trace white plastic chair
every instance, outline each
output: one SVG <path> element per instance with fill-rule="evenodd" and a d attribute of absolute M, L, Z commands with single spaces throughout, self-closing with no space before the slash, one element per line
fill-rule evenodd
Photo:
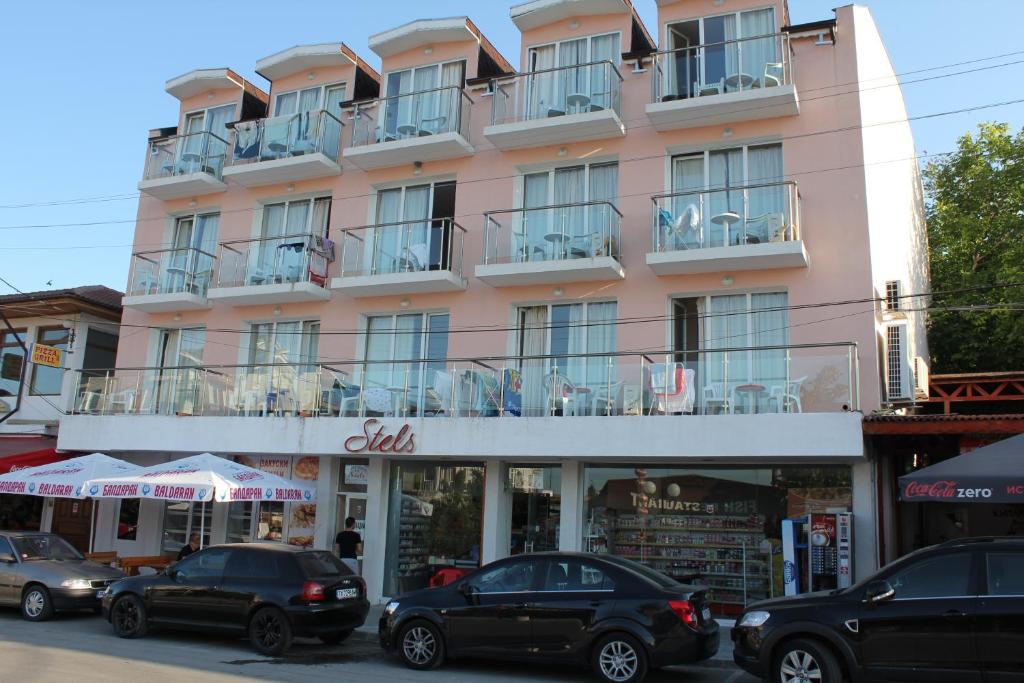
<path fill-rule="evenodd" d="M 769 391 L 769 402 L 774 400 L 777 413 L 783 413 L 794 412 L 798 413 L 802 412 L 802 407 L 800 393 L 802 385 L 806 380 L 807 376 L 802 377 L 790 380 L 783 385 L 773 385 Z"/>
<path fill-rule="evenodd" d="M 762 81 L 763 87 L 776 87 L 781 85 L 784 79 L 784 65 L 781 63 L 767 63 L 765 69 Z"/>
<path fill-rule="evenodd" d="M 577 415 L 576 386 L 566 377 L 558 373 L 552 373 L 545 376 L 544 381 L 544 386 L 548 401 L 548 415 L 554 416 L 560 407 L 562 416 Z"/>
<path fill-rule="evenodd" d="M 714 408 L 723 413 L 732 413 L 734 403 L 730 394 L 726 393 L 725 382 L 713 382 L 706 384 L 703 390 L 703 404 L 705 414 L 710 414 Z"/>

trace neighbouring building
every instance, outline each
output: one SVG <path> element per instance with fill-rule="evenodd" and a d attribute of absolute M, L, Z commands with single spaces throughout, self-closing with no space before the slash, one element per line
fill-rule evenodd
<path fill-rule="evenodd" d="M 0 475 L 16 469 L 54 462 L 69 456 L 56 450 L 58 426 L 61 416 L 73 409 L 81 377 L 103 377 L 116 360 L 121 314 L 121 293 L 102 286 L 84 286 L 75 288 L 23 293 L 0 296 L 0 468 Z M 88 545 L 89 502 L 4 494 L 0 493 L 0 529 L 52 530 L 63 534 L 83 549 Z M 35 343 L 60 350 L 50 365 L 33 362 L 31 351 Z M 98 373 L 89 368 L 101 368 Z"/>
<path fill-rule="evenodd" d="M 473 567 L 513 553 L 557 548 L 612 552 L 712 586 L 717 610 L 735 613 L 743 602 L 780 593 L 781 520 L 832 509 L 853 512 L 856 574 L 863 577 L 878 566 L 876 467 L 865 451 L 861 415 L 914 394 L 915 369 L 928 366 L 922 318 L 901 303 L 928 288 L 922 194 L 909 123 L 894 70 L 868 9 L 842 6 L 831 20 L 791 26 L 785 1 L 659 0 L 656 33 L 649 33 L 628 0 L 535 0 L 510 9 L 522 46 L 507 60 L 468 17 L 417 20 L 369 37 L 380 74 L 344 43 L 293 46 L 256 62 L 265 89 L 226 69 L 200 69 L 166 81 L 166 91 L 179 101 L 176 125 L 153 130 L 145 142 L 136 234 L 123 320 L 143 331 L 126 338 L 101 394 L 61 421 L 60 448 L 104 452 L 146 465 L 208 451 L 318 484 L 317 505 L 108 501 L 101 504 L 97 548 L 138 555 L 176 552 L 192 530 L 205 529 L 208 542 L 271 539 L 329 548 L 346 515 L 356 517 L 366 540 L 362 568 L 373 600 L 426 584 L 441 566 Z M 96 394 L 90 377 L 81 378 L 81 396 Z"/>

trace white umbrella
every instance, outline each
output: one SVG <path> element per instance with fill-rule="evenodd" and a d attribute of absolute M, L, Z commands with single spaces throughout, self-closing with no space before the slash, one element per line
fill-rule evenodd
<path fill-rule="evenodd" d="M 86 482 L 87 495 L 98 497 L 127 498 L 145 498 L 202 503 L 205 513 L 205 502 L 272 501 L 308 502 L 316 499 L 316 487 L 293 481 L 208 453 L 204 453 L 167 463 L 139 469 L 126 476 L 98 477 Z M 201 514 L 200 542 L 205 532 L 205 515 Z"/>
<path fill-rule="evenodd" d="M 81 499 L 91 496 L 86 487 L 86 482 L 91 479 L 103 477 L 118 477 L 127 475 L 141 468 L 135 465 L 113 458 L 101 453 L 93 453 L 59 462 L 13 471 L 0 476 L 0 493 Z M 90 521 L 90 538 L 89 547 L 92 551 L 95 510 L 94 506 Z"/>

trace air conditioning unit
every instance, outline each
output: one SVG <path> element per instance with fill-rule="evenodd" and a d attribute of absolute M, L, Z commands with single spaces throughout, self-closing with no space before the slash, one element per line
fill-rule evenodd
<path fill-rule="evenodd" d="M 885 325 L 885 392 L 888 403 L 914 401 L 915 391 L 915 381 L 912 362 L 909 352 L 909 344 L 908 331 L 906 323 L 898 323 Z"/>
<path fill-rule="evenodd" d="M 929 387 L 930 383 L 929 372 L 929 367 L 923 358 L 919 356 L 913 356 L 913 371 L 915 383 L 915 399 L 921 399 L 925 400 L 929 398 Z"/>

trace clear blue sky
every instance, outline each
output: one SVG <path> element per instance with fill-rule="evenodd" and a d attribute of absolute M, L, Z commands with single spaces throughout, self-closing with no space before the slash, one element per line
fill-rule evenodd
<path fill-rule="evenodd" d="M 436 17 L 468 14 L 499 49 L 515 64 L 519 36 L 507 13 L 513 0 L 378 0 L 374 2 L 269 2 L 261 0 L 240 3 L 182 0 L 159 8 L 151 2 L 84 2 L 80 0 L 8 1 L 0 27 L 0 83 L 5 93 L 0 113 L 0 206 L 134 193 L 142 171 L 146 133 L 150 128 L 176 124 L 177 101 L 163 91 L 164 80 L 195 68 L 228 66 L 262 84 L 252 70 L 257 59 L 297 44 L 345 41 L 377 67 L 379 60 L 366 47 L 367 36 L 429 13 Z M 0 275 L 25 291 L 99 283 L 122 290 L 126 284 L 136 200 L 132 199 L 22 208 L 0 208 Z M 1024 24 L 1024 3 L 1020 0 L 868 0 L 898 73 L 1023 50 L 1019 27 Z M 905 86 L 910 117 L 1020 98 L 1024 92 L 1024 63 Z M 918 152 L 951 151 L 958 136 L 985 120 L 1008 121 L 1015 129 L 1024 125 L 1024 104 L 914 122 Z M 828 18 L 840 0 L 789 0 L 794 24 Z M 655 0 L 634 0 L 650 30 L 655 33 Z M 1 229 L 8 226 L 104 222 L 80 227 Z M 978 65 L 985 66 L 1024 59 L 1024 54 Z"/>

